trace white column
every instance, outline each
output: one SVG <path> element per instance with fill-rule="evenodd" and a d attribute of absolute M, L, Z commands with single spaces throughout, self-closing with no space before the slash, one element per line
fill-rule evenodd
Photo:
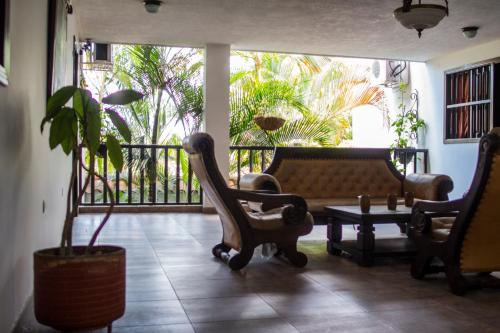
<path fill-rule="evenodd" d="M 230 143 L 229 136 L 229 114 L 230 110 L 229 101 L 230 57 L 230 45 L 226 44 L 207 44 L 205 48 L 205 69 L 204 92 L 204 130 L 213 137 L 215 144 L 215 154 L 218 165 L 222 175 L 227 179 L 229 178 L 229 147 Z M 209 201 L 204 198 L 205 203 Z"/>

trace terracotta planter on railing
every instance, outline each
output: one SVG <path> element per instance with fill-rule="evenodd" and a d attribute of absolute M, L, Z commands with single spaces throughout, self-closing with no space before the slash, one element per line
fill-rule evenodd
<path fill-rule="evenodd" d="M 34 253 L 34 304 L 36 320 L 43 324 L 62 331 L 103 328 L 107 326 L 111 327 L 112 322 L 123 316 L 125 309 L 125 249 L 114 246 L 95 246 L 90 254 L 84 254 L 85 246 L 74 246 L 74 256 L 58 256 L 59 248 L 41 250 Z"/>

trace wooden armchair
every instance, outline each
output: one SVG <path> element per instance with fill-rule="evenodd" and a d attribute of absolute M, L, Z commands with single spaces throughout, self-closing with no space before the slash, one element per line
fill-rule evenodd
<path fill-rule="evenodd" d="M 185 138 L 183 142 L 184 149 L 189 155 L 189 159 L 194 172 L 198 178 L 205 194 L 214 206 L 222 222 L 223 234 L 222 241 L 213 247 L 212 251 L 213 255 L 225 261 L 231 269 L 238 270 L 246 266 L 253 256 L 254 248 L 262 243 L 275 243 L 280 251 L 286 256 L 293 265 L 300 267 L 306 266 L 307 258 L 303 253 L 297 251 L 297 241 L 299 236 L 310 233 L 313 226 L 313 219 L 307 210 L 307 205 L 303 198 L 294 195 L 282 194 L 273 194 L 232 189 L 228 187 L 217 166 L 214 154 L 214 145 L 213 140 L 207 133 L 198 133 Z M 240 201 L 263 202 L 263 206 L 272 207 L 272 210 L 265 212 L 247 212 L 243 207 Z M 232 255 L 228 254 L 231 248 L 239 253 Z"/>
<path fill-rule="evenodd" d="M 415 240 L 418 250 L 416 258 L 411 267 L 411 273 L 414 278 L 421 279 L 425 274 L 444 271 L 452 292 L 458 295 L 464 294 L 468 288 L 491 287 L 500 287 L 499 280 L 490 275 L 491 272 L 500 270 L 500 215 L 498 210 L 500 202 L 500 128 L 495 128 L 481 139 L 479 146 L 479 155 L 477 167 L 471 187 L 462 199 L 444 202 L 418 201 L 413 208 L 410 234 Z M 431 261 L 437 257 L 443 262 L 445 266 L 432 266 Z"/>

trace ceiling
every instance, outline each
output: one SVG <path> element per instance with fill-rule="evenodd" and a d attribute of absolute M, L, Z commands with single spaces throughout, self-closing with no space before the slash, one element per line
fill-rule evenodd
<path fill-rule="evenodd" d="M 450 0 L 450 16 L 445 18 L 436 28 L 425 30 L 420 40 L 416 32 L 403 27 L 393 18 L 392 11 L 401 5 L 401 0 L 165 0 L 158 14 L 147 14 L 140 0 L 73 0 L 81 37 L 103 42 L 122 43 L 139 43 L 202 47 L 207 43 L 222 43 L 231 44 L 233 49 L 268 51 L 344 56 L 425 61 L 440 55 L 500 38 L 500 0 Z M 466 25 L 477 25 L 481 27 L 475 39 L 465 39 L 459 30 Z M 424 0 L 424 2 L 443 4 L 440 0 Z"/>

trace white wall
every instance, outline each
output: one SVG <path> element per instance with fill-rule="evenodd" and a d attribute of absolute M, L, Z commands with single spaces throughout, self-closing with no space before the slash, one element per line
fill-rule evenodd
<path fill-rule="evenodd" d="M 32 291 L 33 278 L 32 269 L 32 254 L 36 249 L 57 246 L 64 215 L 64 206 L 61 190 L 68 185 L 70 162 L 60 150 L 51 152 L 48 146 L 48 133 L 40 134 L 39 125 L 45 112 L 46 90 L 47 0 L 11 0 L 11 69 L 8 88 L 0 86 L 0 326 L 0 332 L 10 332 Z M 68 37 L 68 55 L 70 55 L 74 25 L 70 17 Z M 42 200 L 46 201 L 46 212 L 42 213 Z M 71 63 L 67 71 L 71 84 Z"/>
<path fill-rule="evenodd" d="M 461 66 L 494 58 L 500 57 L 500 38 L 499 40 L 433 59 L 424 64 L 420 63 L 412 64 L 411 72 L 412 84 L 420 91 L 420 114 L 427 124 L 425 143 L 430 152 L 431 172 L 449 174 L 454 182 L 455 188 L 451 195 L 452 198 L 460 198 L 470 185 L 476 165 L 478 147 L 478 143 L 464 144 L 443 144 L 444 83 L 444 71 Z"/>
<path fill-rule="evenodd" d="M 215 155 L 219 169 L 223 177 L 227 180 L 229 177 L 229 156 L 230 152 L 229 148 L 230 144 L 229 135 L 229 90 L 230 68 L 230 45 L 226 44 L 207 44 L 205 48 L 205 68 L 204 91 L 204 130 L 211 135 L 214 140 L 214 145 Z M 212 206 L 207 197 L 204 197 L 204 207 L 210 207 Z"/>

